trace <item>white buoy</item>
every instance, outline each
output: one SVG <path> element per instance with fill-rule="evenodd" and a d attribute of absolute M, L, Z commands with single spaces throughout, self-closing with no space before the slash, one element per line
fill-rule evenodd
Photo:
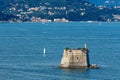
<path fill-rule="evenodd" d="M 85 48 L 87 48 L 87 44 L 85 42 L 84 47 Z"/>
<path fill-rule="evenodd" d="M 46 54 L 46 49 L 44 47 L 43 51 L 44 57 Z"/>

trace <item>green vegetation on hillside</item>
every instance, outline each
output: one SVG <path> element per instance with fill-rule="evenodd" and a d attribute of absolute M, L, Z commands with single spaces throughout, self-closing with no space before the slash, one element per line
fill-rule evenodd
<path fill-rule="evenodd" d="M 2 13 L 0 13 L 0 20 L 4 20 L 9 21 L 7 20 L 20 21 L 38 21 L 42 21 L 42 19 L 44 19 L 54 21 L 54 19 L 63 19 L 63 18 L 69 21 L 120 21 L 120 8 L 113 8 L 115 7 L 108 8 L 104 6 L 96 6 L 92 4 L 91 3 L 84 0 L 0 0 L 0 9 Z M 7 16 L 4 15 L 8 14 L 7 15 Z"/>

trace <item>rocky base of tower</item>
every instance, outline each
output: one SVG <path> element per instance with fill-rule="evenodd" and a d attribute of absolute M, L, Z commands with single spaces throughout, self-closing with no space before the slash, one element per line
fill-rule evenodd
<path fill-rule="evenodd" d="M 93 64 L 89 66 L 89 68 L 93 68 L 98 69 L 100 67 L 96 64 Z"/>
<path fill-rule="evenodd" d="M 79 69 L 77 68 L 86 69 L 98 69 L 100 67 L 98 65 L 94 64 L 93 64 L 89 66 L 70 66 L 66 67 L 61 65 L 58 67 L 60 68 L 73 69 Z"/>

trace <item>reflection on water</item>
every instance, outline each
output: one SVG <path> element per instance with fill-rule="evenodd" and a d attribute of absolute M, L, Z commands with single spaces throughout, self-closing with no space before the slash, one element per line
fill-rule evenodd
<path fill-rule="evenodd" d="M 82 68 L 77 69 L 73 68 L 75 69 L 62 69 L 63 72 L 68 73 L 83 73 L 87 71 L 88 71 L 88 69 Z"/>

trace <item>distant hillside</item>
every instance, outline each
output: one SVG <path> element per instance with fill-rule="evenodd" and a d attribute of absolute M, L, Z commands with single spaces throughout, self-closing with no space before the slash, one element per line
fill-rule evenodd
<path fill-rule="evenodd" d="M 86 0 L 94 4 L 99 6 L 100 5 L 111 7 L 118 6 L 120 6 L 120 0 Z"/>
<path fill-rule="evenodd" d="M 120 7 L 118 6 L 110 8 L 108 8 L 104 6 L 96 6 L 93 4 L 87 1 L 83 0 L 0 0 L 0 9 L 2 13 L 1 15 L 5 14 L 12 15 L 9 19 L 9 17 L 1 16 L 0 17 L 1 20 L 21 22 L 28 21 L 36 22 L 53 21 L 120 21 Z"/>
<path fill-rule="evenodd" d="M 13 19 L 18 17 L 12 15 L 4 14 L 1 12 L 0 13 L 0 21 L 4 21 L 15 20 Z"/>

